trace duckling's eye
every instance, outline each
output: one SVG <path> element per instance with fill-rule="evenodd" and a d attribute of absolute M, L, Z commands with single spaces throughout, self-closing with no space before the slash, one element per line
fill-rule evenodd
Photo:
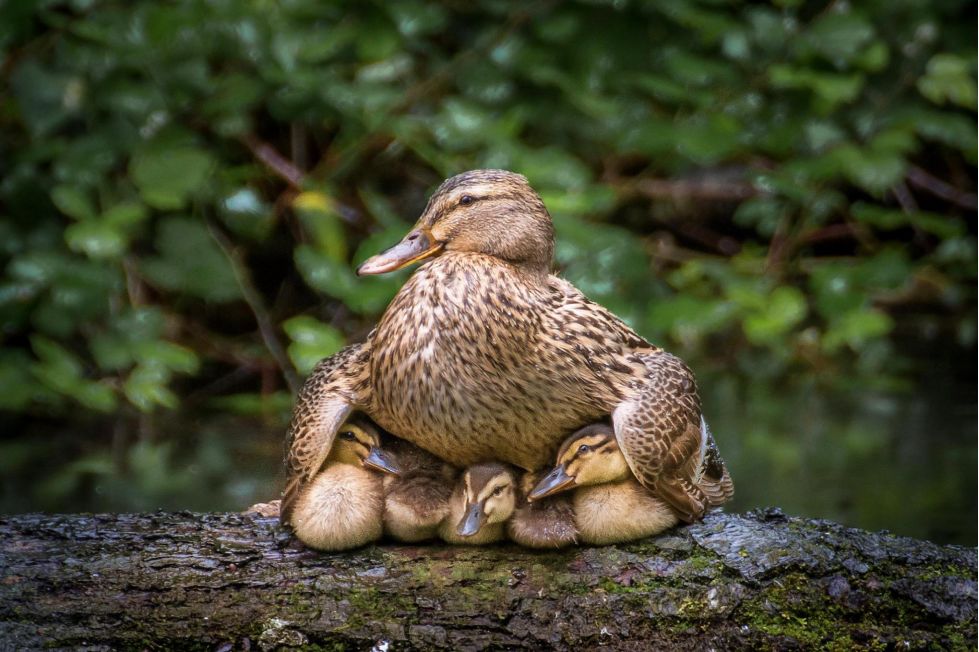
<path fill-rule="evenodd" d="M 578 451 L 579 454 L 583 454 L 587 453 L 591 451 L 591 447 L 587 444 L 583 444 L 579 446 Z"/>
<path fill-rule="evenodd" d="M 463 195 L 459 201 L 459 204 L 465 206 L 471 205 L 475 200 L 475 198 L 469 195 Z"/>
<path fill-rule="evenodd" d="M 356 438 L 352 431 L 344 431 L 339 434 L 340 438 L 348 441 L 352 441 Z"/>
<path fill-rule="evenodd" d="M 499 486 L 501 487 L 498 487 L 493 491 L 492 496 L 501 496 L 505 488 L 504 486 Z"/>

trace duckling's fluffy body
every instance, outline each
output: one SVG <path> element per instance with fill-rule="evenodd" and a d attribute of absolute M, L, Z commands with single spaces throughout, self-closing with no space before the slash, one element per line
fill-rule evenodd
<path fill-rule="evenodd" d="M 633 479 L 593 486 L 581 487 L 573 491 L 572 506 L 580 541 L 587 544 L 602 545 L 630 541 L 658 534 L 680 522 L 677 516 L 666 503 L 652 494 Z"/>
<path fill-rule="evenodd" d="M 292 515 L 291 524 L 295 535 L 308 547 L 323 550 L 343 550 L 358 547 L 379 539 L 383 533 L 382 519 L 384 507 L 383 480 L 380 474 L 349 464 L 331 464 L 318 473 L 308 488 L 299 496 Z"/>
<path fill-rule="evenodd" d="M 381 436 L 373 424 L 363 419 L 356 419 L 343 424 L 322 466 L 311 482 L 307 483 L 297 495 L 292 505 L 289 522 L 296 536 L 307 546 L 322 550 L 343 550 L 358 547 L 381 538 L 383 531 L 382 521 L 384 506 L 383 475 L 398 473 L 389 456 L 382 448 Z"/>
<path fill-rule="evenodd" d="M 567 495 L 550 496 L 533 502 L 527 502 L 526 496 L 541 477 L 541 473 L 527 472 L 521 480 L 521 491 L 518 501 L 518 506 L 507 524 L 507 534 L 512 541 L 526 547 L 544 549 L 556 549 L 573 545 L 579 541 L 579 530 L 576 524 L 576 517 L 571 498 Z"/>
<path fill-rule="evenodd" d="M 400 475 L 388 475 L 384 477 L 384 510 L 383 521 L 385 534 L 404 542 L 416 542 L 436 538 L 439 532 L 439 527 L 449 514 L 449 503 L 457 474 L 457 470 L 434 456 L 405 441 L 394 441 L 387 447 L 400 469 Z"/>

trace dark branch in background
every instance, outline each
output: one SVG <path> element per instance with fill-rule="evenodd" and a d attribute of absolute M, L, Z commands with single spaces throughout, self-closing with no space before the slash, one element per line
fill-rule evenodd
<path fill-rule="evenodd" d="M 895 198 L 905 213 L 910 213 L 917 212 L 919 208 L 918 204 L 904 180 L 894 185 L 891 190 Z"/>
<path fill-rule="evenodd" d="M 907 179 L 911 184 L 940 198 L 950 202 L 962 208 L 977 210 L 979 206 L 976 195 L 962 191 L 932 175 L 918 166 L 910 166 L 907 175 Z"/>
<path fill-rule="evenodd" d="M 240 138 L 241 142 L 247 146 L 254 156 L 277 176 L 288 184 L 296 191 L 301 191 L 305 177 L 305 173 L 277 151 L 273 146 L 253 135 L 249 134 Z"/>
<path fill-rule="evenodd" d="M 239 139 L 249 149 L 253 156 L 263 164 L 278 177 L 287 183 L 291 189 L 297 192 L 302 192 L 307 175 L 291 161 L 283 155 L 272 145 L 249 133 Z M 360 211 L 348 205 L 338 201 L 336 197 L 330 197 L 337 214 L 345 221 L 351 224 L 357 224 L 360 220 Z"/>
<path fill-rule="evenodd" d="M 748 182 L 731 181 L 716 179 L 652 179 L 646 178 L 637 180 L 632 186 L 637 193 L 652 199 L 691 200 L 725 201 L 738 202 L 763 194 L 754 185 Z"/>
<path fill-rule="evenodd" d="M 222 250 L 232 267 L 236 280 L 244 298 L 256 320 L 260 334 L 267 349 L 274 359 L 293 394 L 298 391 L 300 384 L 299 378 L 276 334 L 274 326 L 260 294 L 253 284 L 246 264 L 235 246 L 215 224 L 208 222 L 208 227 L 212 237 Z"/>

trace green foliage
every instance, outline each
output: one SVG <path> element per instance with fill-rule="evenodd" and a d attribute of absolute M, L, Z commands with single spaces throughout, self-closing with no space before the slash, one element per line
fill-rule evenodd
<path fill-rule="evenodd" d="M 902 315 L 922 315 L 966 346 L 975 341 L 976 56 L 973 11 L 966 2 L 720 3 L 711 0 L 476 4 L 319 2 L 253 3 L 185 0 L 166 3 L 37 2 L 0 6 L 0 48 L 6 93 L 0 94 L 0 334 L 0 407 L 12 413 L 68 416 L 72 411 L 153 413 L 195 394 L 280 397 L 289 362 L 305 374 L 318 358 L 362 337 L 406 277 L 359 279 L 354 265 L 400 238 L 424 206 L 425 195 L 444 177 L 472 167 L 503 167 L 525 173 L 544 198 L 557 224 L 557 265 L 565 276 L 651 338 L 695 362 L 777 379 L 797 371 L 882 378 L 901 369 L 891 337 Z M 257 326 L 264 320 L 289 354 L 285 362 Z"/>

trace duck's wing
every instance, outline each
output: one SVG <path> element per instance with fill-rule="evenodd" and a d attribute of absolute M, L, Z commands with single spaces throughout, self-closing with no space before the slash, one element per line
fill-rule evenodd
<path fill-rule="evenodd" d="M 590 353 L 594 348 L 617 353 L 621 351 L 658 351 L 659 349 L 645 340 L 617 316 L 604 307 L 590 300 L 570 282 L 552 275 L 548 280 L 548 303 L 545 314 L 551 321 L 547 326 L 553 336 L 559 337 L 563 340 L 574 340 L 583 344 Z"/>
<path fill-rule="evenodd" d="M 715 441 L 705 421 L 702 425 L 704 448 L 697 485 L 707 497 L 709 507 L 718 507 L 731 499 L 734 494 L 734 483 L 721 456 Z"/>
<path fill-rule="evenodd" d="M 692 522 L 702 517 L 708 506 L 708 498 L 696 483 L 696 474 L 690 471 L 697 468 L 705 453 L 700 401 L 693 373 L 679 358 L 663 351 L 638 354 L 647 370 L 639 386 L 615 407 L 611 415 L 618 445 L 639 482 L 667 502 L 684 521 Z"/>
<path fill-rule="evenodd" d="M 572 373 L 582 390 L 590 392 L 611 414 L 618 444 L 638 480 L 668 503 L 682 520 L 693 521 L 702 516 L 711 502 L 697 483 L 700 468 L 705 457 L 706 424 L 702 432 L 701 406 L 693 373 L 680 359 L 647 342 L 620 319 L 603 307 L 591 301 L 567 281 L 553 276 L 549 278 L 550 303 L 546 312 L 549 320 L 546 331 L 548 348 L 558 353 L 561 359 L 579 361 Z"/>
<path fill-rule="evenodd" d="M 348 346 L 318 363 L 299 391 L 288 431 L 286 443 L 286 485 L 281 503 L 280 522 L 289 523 L 296 500 L 327 458 L 337 432 L 353 411 L 366 406 L 369 383 L 369 343 Z"/>

